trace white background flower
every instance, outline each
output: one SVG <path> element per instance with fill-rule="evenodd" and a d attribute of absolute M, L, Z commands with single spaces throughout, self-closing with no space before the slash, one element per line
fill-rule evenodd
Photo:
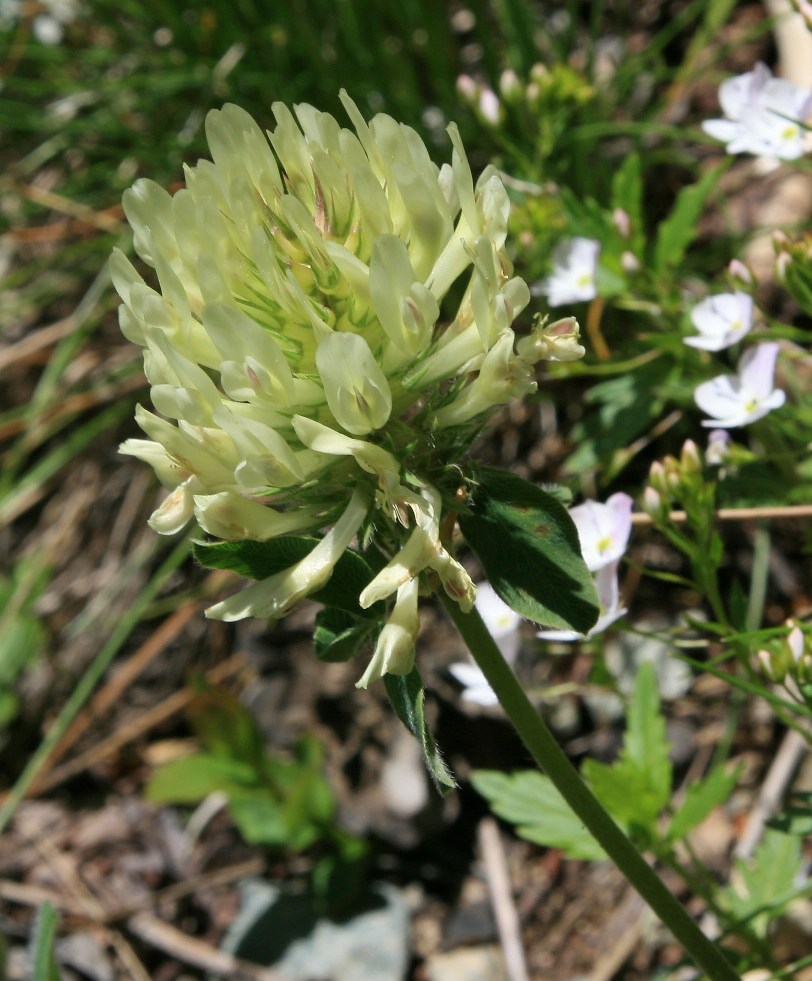
<path fill-rule="evenodd" d="M 619 559 L 625 551 L 631 529 L 631 512 L 633 501 L 629 495 L 619 492 L 609 497 L 605 503 L 588 501 L 570 509 L 569 513 L 575 524 L 578 532 L 583 558 L 592 573 Z"/>
<path fill-rule="evenodd" d="M 732 154 L 746 152 L 789 160 L 802 156 L 805 151 L 805 132 L 800 123 L 804 123 L 812 110 L 812 91 L 804 89 L 785 79 L 774 78 L 764 64 L 758 63 L 753 71 L 724 81 L 719 88 L 719 100 L 726 118 L 709 120 L 702 124 L 706 133 L 726 143 L 727 152 Z"/>
<path fill-rule="evenodd" d="M 730 346 L 738 341 L 748 333 L 752 327 L 753 303 L 752 297 L 740 290 L 733 293 L 724 293 L 708 297 L 695 306 L 691 313 L 691 320 L 700 335 L 683 338 L 686 345 L 710 351 L 718 351 Z"/>
<path fill-rule="evenodd" d="M 532 289 L 532 293 L 546 295 L 551 306 L 560 306 L 568 303 L 591 300 L 597 295 L 595 276 L 600 248 L 600 243 L 593 239 L 577 237 L 559 244 L 553 252 L 553 268 L 549 276 L 538 282 Z"/>
<path fill-rule="evenodd" d="M 519 628 L 522 617 L 503 602 L 488 582 L 478 583 L 475 605 L 491 635 L 508 663 L 513 664 L 517 655 L 520 641 Z M 463 700 L 485 706 L 496 705 L 499 700 L 477 664 L 465 662 L 457 662 L 449 666 L 450 673 L 463 687 L 462 696 Z"/>
<path fill-rule="evenodd" d="M 698 386 L 694 393 L 694 398 L 700 409 L 712 418 L 703 421 L 703 426 L 711 428 L 731 428 L 746 425 L 760 419 L 772 410 L 781 407 L 785 401 L 785 392 L 773 387 L 774 370 L 779 346 L 775 343 L 764 343 L 748 349 L 740 359 L 737 375 L 720 375 Z"/>

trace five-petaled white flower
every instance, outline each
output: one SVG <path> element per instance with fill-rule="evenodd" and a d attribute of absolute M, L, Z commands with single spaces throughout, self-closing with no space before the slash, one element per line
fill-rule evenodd
<path fill-rule="evenodd" d="M 515 660 L 520 642 L 519 627 L 522 618 L 503 601 L 488 582 L 478 583 L 475 605 L 491 635 L 508 663 L 512 664 Z M 461 695 L 464 700 L 484 706 L 497 705 L 498 699 L 478 665 L 468 662 L 456 662 L 449 666 L 450 673 L 464 687 Z"/>
<path fill-rule="evenodd" d="M 711 428 L 732 428 L 749 424 L 761 418 L 774 409 L 781 407 L 785 401 L 785 392 L 772 386 L 778 347 L 777 343 L 764 343 L 748 349 L 740 359 L 737 375 L 720 375 L 698 386 L 694 393 L 694 398 L 700 409 L 712 418 L 703 421 L 702 425 Z"/>
<path fill-rule="evenodd" d="M 726 118 L 709 120 L 703 123 L 704 132 L 726 143 L 727 153 L 748 153 L 790 160 L 800 158 L 805 152 L 805 129 L 803 125 L 812 110 L 812 91 L 800 87 L 785 79 L 775 78 L 763 63 L 758 63 L 753 71 L 726 80 L 720 85 L 719 100 Z"/>
<path fill-rule="evenodd" d="M 631 513 L 633 502 L 631 496 L 620 491 L 609 497 L 605 503 L 587 501 L 570 509 L 570 515 L 574 522 L 578 533 L 583 557 L 590 571 L 594 572 L 618 560 L 625 551 L 631 530 Z"/>
<path fill-rule="evenodd" d="M 694 307 L 691 313 L 691 320 L 700 335 L 684 338 L 684 344 L 710 351 L 718 351 L 728 347 L 737 342 L 751 330 L 753 313 L 753 298 L 740 290 L 733 293 L 726 293 L 709 296 Z"/>
<path fill-rule="evenodd" d="M 532 287 L 534 295 L 546 295 L 551 306 L 560 306 L 568 303 L 592 300 L 597 294 L 595 278 L 600 246 L 598 241 L 582 237 L 577 237 L 560 243 L 553 252 L 553 267 L 551 273 Z"/>

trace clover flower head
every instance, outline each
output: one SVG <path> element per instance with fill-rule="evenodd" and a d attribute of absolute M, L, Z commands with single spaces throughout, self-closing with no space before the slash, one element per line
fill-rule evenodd
<path fill-rule="evenodd" d="M 812 91 L 802 88 L 787 80 L 773 77 L 769 69 L 762 63 L 758 63 L 753 71 L 725 80 L 719 88 L 719 100 L 726 118 L 704 121 L 703 128 L 709 135 L 726 143 L 727 153 L 749 153 L 789 160 L 800 158 L 805 152 L 805 130 L 803 125 L 812 110 Z"/>
<path fill-rule="evenodd" d="M 753 314 L 753 298 L 745 292 L 737 291 L 732 293 L 723 293 L 708 297 L 695 306 L 691 312 L 691 319 L 694 326 L 699 332 L 698 336 L 684 337 L 684 344 L 709 351 L 718 351 L 728 347 L 737 342 L 751 330 Z"/>
<path fill-rule="evenodd" d="M 532 293 L 546 295 L 551 306 L 559 306 L 574 302 L 592 300 L 597 294 L 595 278 L 600 247 L 599 241 L 582 237 L 576 237 L 560 243 L 553 252 L 553 267 L 549 275 L 534 285 Z"/>
<path fill-rule="evenodd" d="M 625 552 L 631 530 L 631 515 L 633 500 L 627 493 L 619 492 L 610 496 L 605 503 L 587 501 L 570 509 L 569 513 L 577 529 L 583 557 L 589 570 L 594 572 L 620 559 Z"/>
<path fill-rule="evenodd" d="M 616 621 L 626 614 L 627 610 L 621 603 L 618 576 L 619 561 L 615 560 L 601 567 L 594 573 L 593 577 L 599 602 L 600 612 L 598 619 L 585 635 L 573 630 L 541 630 L 536 635 L 541 639 L 552 641 L 571 642 L 589 640 L 602 633 Z"/>
<path fill-rule="evenodd" d="M 721 375 L 699 385 L 694 391 L 694 399 L 700 409 L 712 417 L 701 422 L 703 426 L 716 429 L 725 429 L 747 425 L 763 417 L 772 410 L 783 406 L 786 397 L 784 391 L 773 387 L 774 370 L 778 351 L 778 343 L 763 343 L 748 349 L 741 357 L 736 375 Z"/>
<path fill-rule="evenodd" d="M 136 251 L 150 270 L 149 285 L 120 251 L 111 258 L 112 279 L 121 298 L 120 323 L 125 337 L 142 346 L 154 413 L 140 406 L 135 417 L 149 439 L 127 439 L 121 450 L 150 464 L 170 493 L 149 521 L 159 533 L 176 533 L 194 517 L 208 534 L 227 540 L 267 541 L 282 535 L 328 530 L 306 558 L 207 610 L 214 618 L 279 617 L 327 581 L 341 555 L 361 533 L 374 532 L 377 547 L 390 558 L 358 598 L 362 607 L 395 599 L 363 684 L 387 672 L 410 671 L 416 627 L 417 576 L 429 571 L 466 611 L 474 602 L 475 584 L 440 541 L 443 500 L 452 497 L 458 479 L 448 461 L 461 459 L 491 408 L 535 390 L 534 365 L 545 352 L 518 348 L 511 324 L 530 299 L 528 287 L 513 271 L 505 249 L 509 201 L 496 169 L 487 167 L 475 184 L 457 130 L 450 125 L 451 161 L 438 169 L 416 132 L 381 113 L 368 122 L 344 92 L 341 98 L 353 130 L 309 105 L 272 107 L 277 126 L 266 135 L 246 112 L 231 104 L 209 114 L 205 126 L 212 159 L 186 169 L 186 186 L 172 197 L 152 181 L 140 180 L 123 197 Z M 456 307 L 440 314 L 446 295 L 462 276 Z"/>

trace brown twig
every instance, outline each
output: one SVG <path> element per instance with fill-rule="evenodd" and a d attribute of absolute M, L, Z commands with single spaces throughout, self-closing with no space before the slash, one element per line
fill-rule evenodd
<path fill-rule="evenodd" d="M 128 920 L 128 928 L 144 942 L 185 963 L 205 971 L 224 976 L 235 981 L 282 981 L 278 973 L 239 959 L 201 940 L 191 937 L 162 921 L 152 914 L 144 912 L 135 915 Z"/>
<path fill-rule="evenodd" d="M 7 179 L 4 183 L 7 189 L 14 191 L 30 201 L 72 218 L 93 229 L 106 232 L 122 233 L 127 229 L 123 222 L 123 209 L 119 204 L 102 211 L 98 211 L 87 205 L 33 184 L 21 184 Z"/>
<path fill-rule="evenodd" d="M 508 868 L 497 824 L 492 818 L 484 818 L 478 826 L 478 840 L 491 902 L 495 918 L 509 981 L 529 981 L 521 934 L 519 918 L 513 898 Z"/>
<path fill-rule="evenodd" d="M 727 508 L 718 510 L 715 515 L 717 521 L 736 521 L 803 518 L 812 517 L 812 505 L 789 505 L 787 506 L 767 506 L 759 507 Z M 654 521 L 648 513 L 640 512 L 632 515 L 632 524 L 640 526 L 652 525 Z M 685 523 L 687 519 L 686 511 L 672 511 L 667 516 L 667 520 L 672 523 Z"/>
<path fill-rule="evenodd" d="M 766 822 L 776 811 L 783 795 L 805 752 L 809 751 L 809 736 L 791 728 L 785 735 L 778 751 L 769 769 L 755 801 L 749 812 L 746 823 L 735 849 L 735 855 L 739 858 L 747 858 L 752 854 L 762 835 Z"/>

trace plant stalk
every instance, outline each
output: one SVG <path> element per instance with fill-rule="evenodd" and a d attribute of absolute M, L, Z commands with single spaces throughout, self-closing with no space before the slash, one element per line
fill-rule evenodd
<path fill-rule="evenodd" d="M 739 977 L 716 944 L 707 938 L 590 791 L 530 701 L 493 640 L 476 609 L 467 614 L 463 613 L 456 602 L 440 594 L 446 609 L 478 665 L 496 694 L 508 718 L 538 765 L 546 774 L 578 817 L 611 859 L 711 981 L 739 981 Z"/>

